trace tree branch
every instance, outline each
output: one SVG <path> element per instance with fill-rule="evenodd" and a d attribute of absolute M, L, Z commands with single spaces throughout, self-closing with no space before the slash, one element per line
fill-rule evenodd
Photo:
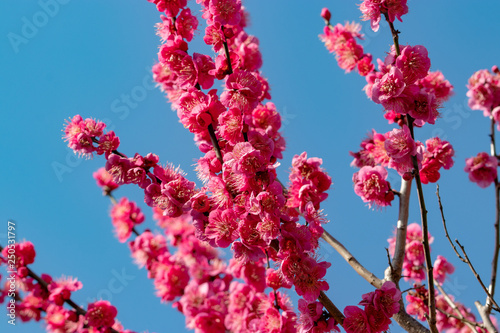
<path fill-rule="evenodd" d="M 325 230 L 321 237 L 340 254 L 357 273 L 373 286 L 377 288 L 381 288 L 383 281 L 377 277 L 358 262 L 356 258 L 337 240 L 332 236 Z"/>
<path fill-rule="evenodd" d="M 494 226 L 495 230 L 495 236 L 494 253 L 492 263 L 492 267 L 491 278 L 489 287 L 489 291 L 492 297 L 493 297 L 495 293 L 496 283 L 496 277 L 498 268 L 498 264 L 500 248 L 500 189 L 498 180 L 498 176 L 494 181 L 495 189 L 495 222 Z M 495 121 L 493 117 L 494 116 L 490 116 L 491 120 L 490 133 L 491 143 L 490 141 L 491 156 L 496 156 L 495 129 Z M 491 313 L 492 303 L 490 299 L 492 300 L 492 298 L 488 298 L 485 303 L 486 307 L 486 311 L 488 314 Z"/>
<path fill-rule="evenodd" d="M 343 322 L 345 318 L 341 311 L 339 310 L 327 296 L 322 290 L 318 299 L 325 308 L 326 308 L 330 315 L 334 318 L 336 322 L 343 326 Z"/>
<path fill-rule="evenodd" d="M 385 273 L 385 279 L 390 280 L 397 283 L 401 277 L 405 254 L 406 237 L 409 214 L 409 202 L 411 190 L 411 180 L 407 181 L 401 178 L 401 188 L 399 194 L 399 209 L 396 233 L 396 242 L 394 255 L 392 261 L 392 267 L 392 272 L 389 266 Z"/>

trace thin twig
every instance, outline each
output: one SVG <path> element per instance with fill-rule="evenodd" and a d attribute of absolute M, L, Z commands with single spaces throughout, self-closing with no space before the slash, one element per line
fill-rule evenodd
<path fill-rule="evenodd" d="M 28 272 L 28 276 L 32 278 L 37 281 L 40 286 L 45 292 L 49 292 L 48 289 L 48 283 L 35 273 L 28 267 L 24 266 L 27 270 Z M 77 314 L 80 315 L 84 316 L 86 315 L 86 311 L 79 306 L 73 301 L 70 299 L 68 299 L 64 301 L 73 308 L 74 308 Z M 118 333 L 119 332 L 115 330 L 111 328 L 110 327 L 110 331 L 114 333 Z M 0 251 L 1 253 L 4 249 L 2 245 L 0 245 Z"/>
<path fill-rule="evenodd" d="M 461 256 L 457 249 L 455 245 L 452 241 L 450 237 L 448 232 L 442 204 L 439 189 L 439 185 L 437 185 L 436 190 L 436 194 L 438 198 L 438 201 L 442 219 L 445 235 L 452 247 L 458 257 L 462 262 L 467 263 L 465 259 Z"/>
<path fill-rule="evenodd" d="M 455 241 L 460 248 L 466 261 L 474 275 L 487 295 L 490 300 L 494 306 L 493 309 L 500 312 L 500 308 L 497 303 L 493 298 L 489 291 L 484 284 L 480 276 L 475 269 L 467 254 L 463 245 L 456 239 Z"/>
<path fill-rule="evenodd" d="M 429 315 L 428 321 L 432 333 L 438 333 L 436 325 L 436 310 L 434 284 L 432 282 L 434 279 L 432 261 L 430 254 L 430 248 L 428 227 L 427 214 L 420 175 L 417 158 L 416 156 L 411 156 L 415 173 L 415 178 L 421 213 L 421 219 L 423 239 L 422 243 L 424 250 L 427 272 L 427 278 L 429 282 L 429 297 L 428 299 Z M 413 120 L 407 113 L 407 120 L 412 138 L 415 140 L 413 128 Z"/>
<path fill-rule="evenodd" d="M 500 247 L 500 189 L 498 180 L 498 176 L 494 181 L 495 189 L 495 222 L 494 226 L 495 230 L 495 236 L 494 253 L 492 263 L 492 269 L 489 290 L 492 297 L 495 293 L 496 283 L 496 278 L 497 274 L 499 257 Z M 490 144 L 491 152 L 491 156 L 496 156 L 495 129 L 495 121 L 492 115 L 491 117 L 490 136 L 491 140 Z M 489 314 L 491 310 L 492 303 L 490 302 L 488 297 L 485 304 L 486 306 L 486 312 Z"/>
<path fill-rule="evenodd" d="M 218 140 L 216 136 L 214 128 L 212 124 L 209 124 L 208 126 L 208 130 L 212 144 L 214 148 L 216 156 L 220 163 L 223 164 L 223 160 L 219 144 L 218 145 Z"/>
<path fill-rule="evenodd" d="M 387 256 L 389 268 L 390 268 L 391 272 L 394 271 L 391 261 L 391 258 L 390 253 L 388 248 L 385 248 Z"/>
<path fill-rule="evenodd" d="M 441 213 L 446 238 L 448 239 L 456 254 L 462 262 L 467 263 L 476 278 L 487 295 L 488 301 L 495 305 L 497 312 L 500 308 L 495 301 L 492 296 L 488 289 L 487 289 L 478 273 L 477 273 L 468 256 L 463 245 L 455 238 L 455 241 L 459 246 L 463 254 L 463 257 L 457 249 L 451 239 L 448 233 L 442 205 L 439 190 L 439 186 L 438 184 L 436 193 L 438 197 L 438 201 Z"/>

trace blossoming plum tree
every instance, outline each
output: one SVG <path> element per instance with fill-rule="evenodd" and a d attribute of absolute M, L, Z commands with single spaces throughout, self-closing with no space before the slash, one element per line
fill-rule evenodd
<path fill-rule="evenodd" d="M 294 156 L 287 183 L 277 178 L 277 173 L 286 143 L 281 131 L 281 117 L 271 99 L 269 84 L 261 71 L 262 61 L 258 39 L 246 32 L 247 14 L 240 0 L 198 0 L 205 23 L 203 40 L 216 54 L 201 54 L 190 50 L 190 43 L 201 24 L 185 0 L 150 0 L 162 14 L 156 31 L 162 41 L 158 54 L 158 63 L 153 66 L 154 79 L 167 98 L 182 124 L 193 136 L 200 153 L 195 167 L 203 186 L 198 186 L 181 171 L 151 153 L 144 156 L 120 151 L 120 138 L 101 121 L 76 115 L 67 121 L 63 134 L 68 146 L 81 156 L 104 155 L 106 166 L 93 173 L 98 185 L 112 202 L 111 221 L 119 242 L 128 242 L 132 256 L 139 267 L 145 267 L 160 300 L 172 303 L 186 317 L 186 327 L 199 332 L 324 332 L 374 333 L 387 331 L 394 321 L 408 332 L 497 332 L 496 322 L 491 313 L 500 309 L 494 298 L 500 241 L 498 216 L 495 226 L 497 234 L 490 287 L 478 279 L 486 294 L 486 304 L 476 303 L 482 321 L 477 320 L 470 310 L 443 290 L 442 284 L 454 268 L 443 255 L 431 260 L 430 245 L 434 240 L 429 232 L 422 184 L 437 183 L 441 170 L 452 168 L 454 152 L 451 143 L 438 137 L 429 138 L 423 143 L 416 138 L 416 128 L 434 125 L 439 118 L 439 109 L 453 93 L 453 88 L 440 71 L 431 71 L 431 59 L 424 45 L 400 45 L 395 23 L 408 13 L 407 0 L 363 0 L 359 7 L 363 20 L 369 20 L 375 32 L 384 17 L 392 32 L 393 44 L 383 60 L 374 58 L 358 43 L 363 37 L 358 23 L 330 24 L 331 13 L 326 8 L 320 13 L 326 24 L 320 38 L 345 72 L 356 71 L 367 80 L 364 91 L 369 99 L 383 107 L 385 119 L 395 128 L 383 134 L 373 129 L 370 136 L 362 141 L 358 152 L 352 152 L 352 166 L 359 169 L 353 174 L 354 192 L 371 208 L 387 207 L 399 199 L 399 214 L 395 236 L 389 239 L 388 265 L 381 279 L 360 264 L 346 248 L 322 227 L 328 222 L 321 206 L 333 181 L 322 167 L 322 159 L 303 153 Z M 118 309 L 108 301 L 100 300 L 81 307 L 71 299 L 72 293 L 82 288 L 82 282 L 72 278 L 53 279 L 49 274 L 38 275 L 28 267 L 35 259 L 34 245 L 28 241 L 1 248 L 0 262 L 14 272 L 20 292 L 8 301 L 9 287 L 2 288 L 0 301 L 16 302 L 17 314 L 22 321 L 43 320 L 49 332 L 129 332 L 117 320 Z M 467 159 L 465 171 L 481 188 L 495 184 L 497 212 L 500 208 L 494 125 L 500 121 L 500 71 L 495 66 L 492 71 L 482 70 L 472 76 L 468 84 L 471 109 L 482 110 L 491 120 L 491 152 Z M 359 296 L 360 302 L 340 311 L 326 294 L 331 285 L 324 279 L 330 263 L 319 259 L 319 245 L 333 247 L 375 290 Z M 125 184 L 134 184 L 143 191 L 145 203 L 153 209 L 154 217 L 165 235 L 138 229 L 146 218 L 138 205 L 127 198 L 115 199 L 114 192 Z M 421 212 L 421 225 L 407 222 L 412 182 L 417 188 Z M 401 177 L 401 190 L 393 189 L 388 179 L 389 168 Z M 450 240 L 458 256 L 475 271 L 463 247 L 457 241 L 461 254 Z M 284 289 L 293 289 L 300 298 L 296 310 Z M 218 248 L 230 248 L 233 257 L 226 263 Z M 409 290 L 402 289 L 402 280 L 412 284 Z M 219 92 L 215 83 L 222 83 L 223 91 Z"/>

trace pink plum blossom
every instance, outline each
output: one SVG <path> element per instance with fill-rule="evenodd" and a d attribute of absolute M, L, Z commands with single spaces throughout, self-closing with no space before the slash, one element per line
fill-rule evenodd
<path fill-rule="evenodd" d="M 464 169 L 469 175 L 470 181 L 477 183 L 481 188 L 485 188 L 489 186 L 497 177 L 498 160 L 496 156 L 491 156 L 485 152 L 480 152 L 477 156 L 466 159 L 466 165 Z"/>

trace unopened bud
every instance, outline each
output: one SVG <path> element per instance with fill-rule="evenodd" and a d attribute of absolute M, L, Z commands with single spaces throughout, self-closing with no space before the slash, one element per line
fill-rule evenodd
<path fill-rule="evenodd" d="M 331 14 L 329 10 L 327 8 L 323 8 L 321 12 L 321 17 L 325 19 L 326 22 L 329 22 L 331 18 Z"/>

